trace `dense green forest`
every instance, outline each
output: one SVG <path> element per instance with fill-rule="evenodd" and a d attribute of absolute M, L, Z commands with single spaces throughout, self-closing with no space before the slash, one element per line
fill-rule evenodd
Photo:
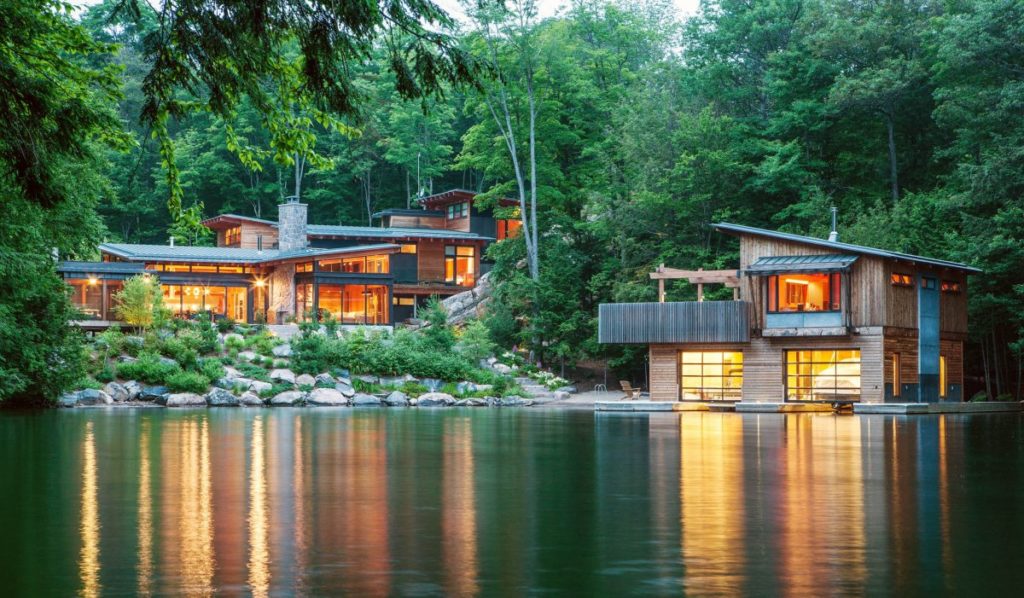
<path fill-rule="evenodd" d="M 8 97 L 0 101 L 5 127 L 0 133 L 0 345 L 0 397 L 21 394 L 55 362 L 74 364 L 74 356 L 46 350 L 70 345 L 60 325 L 68 307 L 55 299 L 49 254 L 86 258 L 99 240 L 207 243 L 197 221 L 223 211 L 272 218 L 282 197 L 299 194 L 310 207 L 311 222 L 365 224 L 376 209 L 409 206 L 418 195 L 458 187 L 521 200 L 526 234 L 492 247 L 497 298 L 486 321 L 496 342 L 533 348 L 544 362 L 609 357 L 612 367 L 635 367 L 643 357 L 634 350 L 596 345 L 595 314 L 599 302 L 653 300 L 656 292 L 646 274 L 659 263 L 687 269 L 736 266 L 736 242 L 713 232 L 708 224 L 722 220 L 820 236 L 828 233 L 830 205 L 839 207 L 842 240 L 971 263 L 986 271 L 970 280 L 972 338 L 968 348 L 968 389 L 1019 394 L 1024 316 L 1024 4 L 1016 0 L 763 0 L 703 1 L 696 17 L 679 19 L 670 0 L 576 0 L 551 18 L 539 19 L 530 0 L 466 3 L 466 20 L 455 21 L 420 3 L 397 3 L 393 11 L 329 15 L 270 10 L 293 3 L 252 2 L 271 16 L 224 2 L 174 2 L 157 14 L 145 3 L 111 0 L 75 12 L 54 1 L 0 1 L 0 80 Z M 28 327 L 40 349 L 12 348 Z M 681 284 L 669 289 L 670 298 L 693 299 L 694 289 Z M 48 378 L 45 393 L 63 384 L 60 376 Z M 330 35 L 334 16 L 347 26 Z"/>

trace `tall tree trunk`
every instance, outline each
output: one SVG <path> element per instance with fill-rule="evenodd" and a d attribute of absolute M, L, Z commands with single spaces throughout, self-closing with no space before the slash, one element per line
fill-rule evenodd
<path fill-rule="evenodd" d="M 898 170 L 894 132 L 894 119 L 891 109 L 883 113 L 885 118 L 887 133 L 888 149 L 890 173 L 891 193 L 892 199 L 894 203 L 898 201 L 899 197 Z"/>
<path fill-rule="evenodd" d="M 992 358 L 996 388 L 996 397 L 1003 395 L 1003 386 L 1002 381 L 1003 375 L 1003 364 L 1000 356 L 996 331 L 993 329 L 992 336 Z"/>
<path fill-rule="evenodd" d="M 983 375 L 985 383 L 985 391 L 988 398 L 992 398 L 992 389 L 990 373 L 990 367 L 987 348 L 987 342 L 984 336 L 981 340 Z"/>

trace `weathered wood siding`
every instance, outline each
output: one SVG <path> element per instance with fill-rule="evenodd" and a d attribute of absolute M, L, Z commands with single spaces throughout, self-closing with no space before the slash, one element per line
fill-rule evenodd
<path fill-rule="evenodd" d="M 445 229 L 445 219 L 441 217 L 402 216 L 390 216 L 390 226 L 401 228 L 420 228 Z"/>
<path fill-rule="evenodd" d="M 649 387 L 652 401 L 677 401 L 679 379 L 678 352 L 683 350 L 700 351 L 741 351 L 743 355 L 743 401 L 768 402 L 780 402 L 785 400 L 785 350 L 798 350 L 859 349 L 861 353 L 861 366 L 862 402 L 879 403 L 884 401 L 883 360 L 883 336 L 879 335 L 854 335 L 849 338 L 753 338 L 747 344 L 652 344 L 649 349 Z"/>
<path fill-rule="evenodd" d="M 918 268 L 899 262 L 887 262 L 884 280 L 886 285 L 886 326 L 900 328 L 917 329 L 918 276 L 922 275 L 936 278 L 941 286 L 941 281 L 950 281 L 959 283 L 962 291 L 958 294 L 948 293 L 940 293 L 940 331 L 944 333 L 967 334 L 967 277 L 965 273 L 951 270 L 939 270 L 928 268 Z M 892 273 L 909 274 L 914 280 L 913 286 L 898 286 L 891 283 Z"/>
<path fill-rule="evenodd" d="M 918 384 L 918 349 L 916 332 L 892 329 L 887 331 L 884 342 L 884 383 L 892 385 L 893 381 L 893 353 L 900 353 L 900 370 L 901 384 Z M 945 358 L 947 370 L 947 384 L 963 386 L 964 370 L 964 361 L 963 342 L 957 338 L 941 338 L 940 343 L 940 355 Z M 909 397 L 910 401 L 915 398 Z"/>
<path fill-rule="evenodd" d="M 418 281 L 439 282 L 444 280 L 444 243 L 442 240 L 422 239 L 417 242 L 418 272 Z"/>
<path fill-rule="evenodd" d="M 886 298 L 882 284 L 888 280 L 885 261 L 873 256 L 860 255 L 844 279 L 844 284 L 849 285 L 849 290 L 844 289 L 842 299 L 844 310 L 848 310 L 850 325 L 857 327 L 884 325 Z M 825 255 L 837 252 L 811 245 L 748 235 L 740 238 L 741 250 L 740 263 L 741 271 L 761 257 L 799 255 Z M 752 302 L 752 320 L 756 328 L 761 329 L 765 327 L 764 319 L 767 306 L 767 293 L 766 276 L 743 276 L 741 280 L 741 297 Z"/>
<path fill-rule="evenodd" d="M 252 223 L 249 222 L 241 224 L 241 238 L 240 247 L 247 249 L 257 249 L 259 244 L 258 237 L 262 234 L 262 249 L 272 249 L 277 247 L 278 241 L 278 233 L 277 229 L 269 225 L 258 223 Z M 217 240 L 222 241 L 220 233 Z"/>
<path fill-rule="evenodd" d="M 466 232 L 470 232 L 471 226 L 471 219 L 468 215 L 462 218 L 448 219 L 446 216 L 443 220 L 445 229 L 449 230 Z M 448 208 L 444 208 L 446 212 Z"/>
<path fill-rule="evenodd" d="M 702 302 L 635 303 L 631 304 L 602 304 L 599 308 L 598 334 L 600 343 L 631 343 L 635 344 L 674 343 L 746 342 L 749 338 L 748 304 L 742 301 L 708 301 Z"/>

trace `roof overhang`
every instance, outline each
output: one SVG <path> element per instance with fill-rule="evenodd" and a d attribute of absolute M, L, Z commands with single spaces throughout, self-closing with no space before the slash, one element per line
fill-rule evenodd
<path fill-rule="evenodd" d="M 713 224 L 714 228 L 720 232 L 737 236 L 759 236 L 788 242 L 824 248 L 834 252 L 839 251 L 872 256 L 907 263 L 912 265 L 940 269 L 958 270 L 968 273 L 982 273 L 981 269 L 965 264 L 944 260 L 874 248 L 824 239 L 722 222 Z"/>
<path fill-rule="evenodd" d="M 276 228 L 278 224 L 277 222 L 251 217 L 243 216 L 232 214 L 222 214 L 204 220 L 200 223 L 204 226 L 212 230 L 222 230 L 240 225 L 246 223 L 259 224 Z"/>
<path fill-rule="evenodd" d="M 461 189 L 455 189 L 420 198 L 418 201 L 421 205 L 429 209 L 435 209 L 440 208 L 452 203 L 467 201 L 473 201 L 479 193 L 472 191 Z M 507 207 L 518 205 L 518 202 L 514 199 L 505 197 L 498 199 L 499 205 Z"/>
<path fill-rule="evenodd" d="M 792 273 L 824 273 L 848 271 L 859 256 L 846 254 L 827 254 L 823 255 L 771 256 L 761 257 L 742 271 L 743 275 L 754 276 L 770 275 Z"/>

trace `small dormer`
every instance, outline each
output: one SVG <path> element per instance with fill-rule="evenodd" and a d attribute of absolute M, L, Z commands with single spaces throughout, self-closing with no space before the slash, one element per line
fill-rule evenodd
<path fill-rule="evenodd" d="M 223 214 L 204 220 L 202 224 L 217 234 L 216 247 L 225 247 L 249 249 L 276 249 L 278 245 L 278 230 L 276 222 L 255 218 L 230 214 Z"/>

